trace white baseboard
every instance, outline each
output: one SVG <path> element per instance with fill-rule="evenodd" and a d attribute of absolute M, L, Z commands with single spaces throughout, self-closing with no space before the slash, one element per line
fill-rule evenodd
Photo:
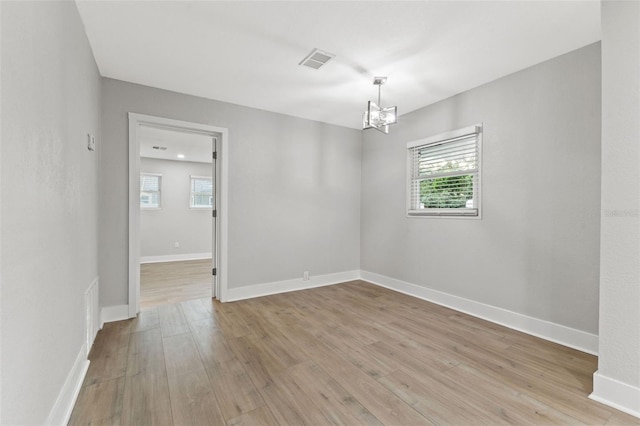
<path fill-rule="evenodd" d="M 102 307 L 101 312 L 101 324 L 100 329 L 103 325 L 105 323 L 129 319 L 129 304 L 125 305 L 118 305 L 114 306 Z"/>
<path fill-rule="evenodd" d="M 590 333 L 531 317 L 511 311 L 449 294 L 388 277 L 367 271 L 360 271 L 361 279 L 383 287 L 416 297 L 441 305 L 532 335 L 591 354 L 597 355 L 598 345 L 598 336 Z"/>
<path fill-rule="evenodd" d="M 59 394 L 54 404 L 46 421 L 45 425 L 67 425 L 80 390 L 90 363 L 86 356 L 87 349 L 85 344 L 83 344 Z"/>
<path fill-rule="evenodd" d="M 177 254 L 170 255 L 150 256 L 144 256 L 140 257 L 140 264 L 151 263 L 169 262 L 178 261 L 195 260 L 208 259 L 212 258 L 212 253 L 211 252 L 207 253 L 199 253 Z"/>
<path fill-rule="evenodd" d="M 235 301 L 257 297 L 300 290 L 330 285 L 359 279 L 359 270 L 348 271 L 316 276 L 310 276 L 309 280 L 305 281 L 301 279 L 294 279 L 267 283 L 240 287 L 227 289 L 223 302 Z"/>
<path fill-rule="evenodd" d="M 589 398 L 629 414 L 640 418 L 640 388 L 633 386 L 605 376 L 596 371 L 593 376 L 593 392 Z"/>

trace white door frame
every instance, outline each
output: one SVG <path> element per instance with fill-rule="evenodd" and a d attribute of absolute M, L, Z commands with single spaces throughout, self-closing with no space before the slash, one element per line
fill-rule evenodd
<path fill-rule="evenodd" d="M 135 317 L 140 310 L 139 304 L 140 294 L 140 191 L 139 185 L 140 167 L 140 149 L 138 137 L 138 130 L 141 125 L 145 125 L 187 132 L 195 132 L 212 136 L 217 139 L 215 149 L 217 153 L 216 174 L 216 203 L 217 215 L 215 223 L 217 245 L 214 249 L 216 258 L 215 263 L 217 270 L 216 288 L 212 289 L 217 298 L 222 301 L 226 301 L 227 287 L 227 245 L 228 231 L 227 227 L 228 185 L 228 129 L 204 124 L 183 121 L 129 112 L 128 116 L 129 120 L 129 255 L 128 276 L 129 298 L 128 306 L 130 319 Z"/>

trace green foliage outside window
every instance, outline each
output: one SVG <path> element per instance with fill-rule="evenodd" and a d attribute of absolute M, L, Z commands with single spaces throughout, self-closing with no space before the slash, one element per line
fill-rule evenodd
<path fill-rule="evenodd" d="M 456 176 L 442 177 L 422 180 L 420 183 L 420 202 L 422 208 L 462 208 L 466 207 L 467 200 L 473 199 L 473 175 Z"/>

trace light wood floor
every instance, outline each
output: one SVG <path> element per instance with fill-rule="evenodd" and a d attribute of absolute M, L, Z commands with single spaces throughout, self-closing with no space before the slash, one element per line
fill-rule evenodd
<path fill-rule="evenodd" d="M 146 309 L 136 319 L 106 324 L 92 350 L 90 366 L 69 424 L 281 425 L 368 424 L 379 425 L 466 424 L 640 424 L 639 420 L 588 399 L 597 362 L 595 357 L 422 301 L 359 281 L 332 286 L 224 304 L 208 298 Z"/>
<path fill-rule="evenodd" d="M 140 264 L 140 303 L 141 309 L 150 307 L 202 298 L 210 298 L 212 294 L 212 277 L 211 273 L 212 259 Z"/>

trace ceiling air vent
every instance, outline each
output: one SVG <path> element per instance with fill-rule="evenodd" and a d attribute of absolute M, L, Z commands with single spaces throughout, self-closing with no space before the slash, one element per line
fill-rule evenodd
<path fill-rule="evenodd" d="M 298 64 L 315 69 L 319 69 L 333 58 L 335 57 L 335 54 L 329 53 L 318 49 L 314 49 Z"/>

